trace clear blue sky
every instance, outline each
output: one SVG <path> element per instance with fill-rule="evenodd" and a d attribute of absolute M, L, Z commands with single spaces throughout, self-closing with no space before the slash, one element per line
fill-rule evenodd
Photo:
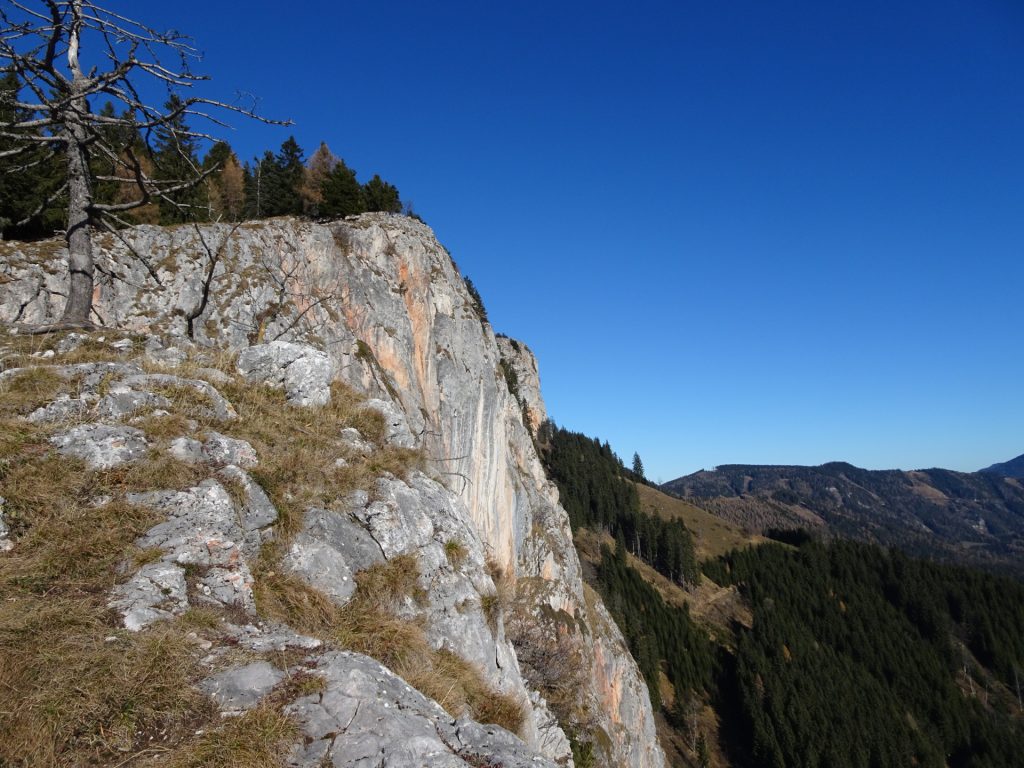
<path fill-rule="evenodd" d="M 236 87 L 257 92 L 267 115 L 294 119 L 294 133 L 309 155 L 323 139 L 366 179 L 376 171 L 397 185 L 479 287 L 496 330 L 521 338 L 537 352 L 550 415 L 564 426 L 608 439 L 625 460 L 639 450 L 651 478 L 664 480 L 721 463 L 819 463 L 840 458 L 868 468 L 944 466 L 968 471 L 1024 453 L 1024 5 L 1018 0 L 628 2 L 264 2 L 178 2 L 118 5 L 161 26 L 174 26 L 196 37 L 213 80 L 207 94 L 230 95 Z M 243 159 L 278 146 L 290 131 L 241 124 L 229 139 Z"/>

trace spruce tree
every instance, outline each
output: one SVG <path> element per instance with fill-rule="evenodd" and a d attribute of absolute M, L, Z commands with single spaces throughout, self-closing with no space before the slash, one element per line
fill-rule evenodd
<path fill-rule="evenodd" d="M 198 156 L 198 141 L 187 126 L 184 113 L 185 105 L 179 96 L 173 94 L 164 106 L 169 116 L 167 123 L 157 126 L 153 157 L 155 169 L 154 176 L 156 180 L 171 183 L 182 183 L 201 174 Z M 159 201 L 161 223 L 179 223 L 187 221 L 202 221 L 208 219 L 208 207 L 205 187 L 200 184 L 168 194 Z"/>
<path fill-rule="evenodd" d="M 374 175 L 372 179 L 364 185 L 363 189 L 366 201 L 366 210 L 396 213 L 402 212 L 402 205 L 397 188 L 385 181 L 378 175 Z"/>
<path fill-rule="evenodd" d="M 643 464 L 639 454 L 635 452 L 633 458 L 632 470 L 634 474 L 638 476 L 641 480 L 645 479 Z"/>
<path fill-rule="evenodd" d="M 262 216 L 299 215 L 303 212 L 302 188 L 305 176 L 305 167 L 302 150 L 293 136 L 289 138 L 282 144 L 278 153 L 270 158 L 271 162 L 267 168 L 267 155 L 261 165 L 265 166 L 262 183 L 264 191 Z"/>
<path fill-rule="evenodd" d="M 337 164 L 325 180 L 322 190 L 323 196 L 323 215 L 330 216 L 346 216 L 361 213 L 368 209 L 363 187 L 357 181 L 355 171 L 349 168 L 340 158 Z"/>

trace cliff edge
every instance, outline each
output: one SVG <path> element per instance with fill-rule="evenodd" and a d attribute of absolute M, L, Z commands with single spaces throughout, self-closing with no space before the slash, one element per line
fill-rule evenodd
<path fill-rule="evenodd" d="M 125 566 L 108 599 L 128 630 L 143 634 L 200 606 L 241 612 L 221 620 L 200 688 L 224 711 L 248 711 L 294 675 L 286 662 L 257 656 L 271 646 L 294 651 L 292 660 L 320 682 L 306 692 L 291 690 L 282 709 L 301 730 L 289 757 L 292 765 L 354 765 L 375 755 L 394 765 L 573 764 L 573 754 L 593 754 L 597 765 L 663 766 L 649 696 L 624 641 L 596 595 L 585 591 L 566 516 L 537 456 L 531 434 L 544 413 L 535 359 L 518 341 L 495 338 L 447 252 L 424 224 L 397 215 L 367 214 L 342 221 L 317 223 L 286 219 L 230 225 L 139 227 L 97 239 L 96 333 L 63 335 L 27 348 L 17 335 L 0 344 L 5 358 L 0 387 L 12 388 L 44 367 L 55 387 L 18 418 L 30 421 L 57 454 L 101 472 L 166 455 L 198 470 L 177 488 L 135 488 L 123 500 L 156 515 L 133 544 L 149 554 L 142 565 Z M 4 262 L 0 276 L 0 322 L 43 323 L 54 320 L 62 308 L 66 255 L 58 243 L 3 243 Z M 397 643 L 378 650 L 353 628 L 373 616 L 396 621 L 375 631 L 397 636 L 413 626 L 415 659 Z M 251 655 L 231 662 L 219 650 L 226 635 Z M 22 546 L 18 522 L 3 539 L 16 556 Z M 278 448 L 295 451 L 296 460 L 281 469 Z M 436 677 L 462 681 L 445 692 Z M 413 679 L 430 668 L 434 681 Z"/>

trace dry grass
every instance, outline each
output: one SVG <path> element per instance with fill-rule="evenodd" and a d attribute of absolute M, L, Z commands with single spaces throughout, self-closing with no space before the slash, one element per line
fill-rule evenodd
<path fill-rule="evenodd" d="M 159 519 L 153 513 L 116 500 L 95 508 L 89 502 L 102 487 L 100 474 L 87 471 L 81 463 L 30 450 L 9 458 L 0 475 L 17 546 L 0 559 L 0 686 L 4 693 L 0 714 L 0 753 L 7 764 L 28 766 L 112 764 L 133 750 L 179 741 L 195 722 L 212 716 L 208 702 L 190 684 L 198 673 L 193 648 L 173 624 L 136 634 L 125 632 L 105 605 L 108 591 L 117 580 L 118 566 L 132 549 L 132 541 Z"/>
<path fill-rule="evenodd" d="M 96 473 L 98 492 L 115 495 L 156 490 L 182 490 L 192 487 L 208 477 L 208 470 L 201 465 L 184 462 L 157 448 L 153 448 L 145 460 L 130 463 Z"/>
<path fill-rule="evenodd" d="M 170 768 L 279 768 L 288 751 L 300 734 L 295 723 L 269 701 L 238 717 L 229 719 L 218 726 L 204 733 L 195 741 L 178 750 L 169 761 L 159 763 Z"/>
<path fill-rule="evenodd" d="M 481 609 L 492 631 L 496 631 L 501 614 L 502 609 L 501 600 L 497 592 L 484 594 L 480 596 L 480 603 Z"/>
<path fill-rule="evenodd" d="M 38 452 L 44 450 L 43 443 L 44 428 L 16 418 L 0 418 L 0 468 L 4 467 L 6 463 L 30 449 Z"/>
<path fill-rule="evenodd" d="M 151 413 L 133 421 L 133 425 L 144 431 L 150 440 L 169 441 L 181 436 L 187 436 L 191 434 L 195 426 L 190 419 L 179 413 L 170 413 L 166 415 L 155 415 Z"/>
<path fill-rule="evenodd" d="M 412 685 L 433 699 L 454 716 L 469 714 L 479 722 L 497 724 L 514 733 L 522 727 L 526 714 L 523 704 L 517 697 L 494 690 L 475 666 L 446 649 L 433 652 L 431 666 L 410 670 L 404 678 Z"/>
<path fill-rule="evenodd" d="M 35 367 L 20 371 L 0 384 L 0 417 L 8 418 L 27 415 L 37 408 L 54 400 L 64 384 L 63 380 L 51 370 L 37 363 Z"/>
<path fill-rule="evenodd" d="M 51 350 L 56 351 L 57 346 L 70 332 L 65 331 L 43 334 L 26 334 L 8 335 L 0 339 L 0 344 L 5 352 L 3 359 L 6 367 L 73 364 L 84 362 L 108 362 L 128 360 L 139 347 L 139 338 L 123 332 L 114 331 L 109 328 L 90 332 L 78 348 L 65 354 L 57 354 L 48 358 L 37 357 L 33 355 Z M 132 350 L 120 351 L 110 347 L 110 342 L 129 337 L 136 343 Z M 104 341 L 98 341 L 102 337 Z"/>

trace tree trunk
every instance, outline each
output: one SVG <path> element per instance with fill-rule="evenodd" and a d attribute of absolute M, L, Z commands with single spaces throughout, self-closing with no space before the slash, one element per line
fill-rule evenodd
<path fill-rule="evenodd" d="M 94 269 L 89 214 L 92 196 L 87 153 L 85 147 L 85 133 L 80 125 L 72 124 L 66 128 L 68 178 L 68 214 L 66 236 L 68 251 L 69 280 L 68 297 L 61 324 L 87 327 L 91 325 L 89 318 L 92 306 L 94 279 Z"/>

